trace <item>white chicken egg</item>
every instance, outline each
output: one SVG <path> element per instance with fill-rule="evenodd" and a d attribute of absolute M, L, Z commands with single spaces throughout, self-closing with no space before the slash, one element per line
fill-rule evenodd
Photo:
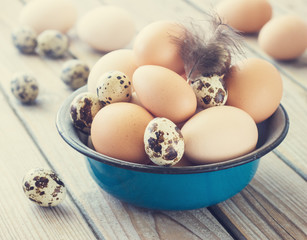
<path fill-rule="evenodd" d="M 192 80 L 189 80 L 190 84 L 194 91 L 197 98 L 197 101 L 198 107 L 206 108 L 216 106 L 220 106 L 225 104 L 227 100 L 227 91 L 224 85 L 223 80 L 223 76 L 213 75 L 214 76 L 208 77 L 200 76 Z"/>
<path fill-rule="evenodd" d="M 119 71 L 111 71 L 106 73 L 101 76 L 97 83 L 96 89 L 97 91 L 97 95 L 100 101 L 104 104 L 108 104 L 116 102 L 129 102 L 132 94 L 131 83 L 130 79 L 123 73 Z"/>
<path fill-rule="evenodd" d="M 145 130 L 144 137 L 145 152 L 146 152 L 152 162 L 158 165 L 165 166 L 170 166 L 174 165 L 179 162 L 183 155 L 184 151 L 184 140 L 180 130 L 173 122 L 166 118 L 157 117 L 150 121 Z"/>
<path fill-rule="evenodd" d="M 92 9 L 81 16 L 76 26 L 76 32 L 79 38 L 93 48 L 99 51 L 108 52 L 124 48 L 132 39 L 135 33 L 135 26 L 134 22 L 133 15 L 125 9 L 117 6 L 107 5 L 102 5 Z"/>
<path fill-rule="evenodd" d="M 57 205 L 65 199 L 66 195 L 66 188 L 63 182 L 55 172 L 51 170 L 47 169 L 39 168 L 32 169 L 23 177 L 22 184 L 23 190 L 27 198 L 39 205 L 45 207 L 52 207 Z"/>

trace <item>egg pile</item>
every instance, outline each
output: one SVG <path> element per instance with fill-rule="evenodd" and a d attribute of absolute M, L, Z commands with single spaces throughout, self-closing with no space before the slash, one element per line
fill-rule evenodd
<path fill-rule="evenodd" d="M 85 133 L 89 134 L 93 148 L 99 153 L 125 161 L 143 164 L 151 164 L 165 166 L 185 166 L 218 162 L 223 161 L 244 155 L 255 149 L 258 139 L 257 124 L 269 118 L 276 111 L 282 96 L 282 80 L 280 74 L 274 66 L 265 60 L 254 58 L 244 59 L 232 65 L 229 72 L 223 77 L 223 85 L 228 94 L 220 105 L 203 105 L 198 99 L 198 93 L 201 87 L 195 87 L 195 82 L 188 81 L 185 71 L 185 65 L 180 54 L 180 46 L 173 41 L 174 37 L 180 36 L 182 28 L 178 28 L 178 23 L 167 21 L 158 21 L 145 26 L 136 37 L 132 49 L 120 49 L 109 52 L 99 59 L 90 71 L 87 87 L 88 91 L 81 94 L 87 95 L 99 100 L 101 104 L 100 109 L 94 115 L 92 109 L 97 107 L 92 100 L 87 100 L 88 104 L 86 108 L 78 108 L 77 105 L 84 105 L 85 100 L 77 96 L 78 101 L 74 100 L 71 105 L 71 118 L 74 126 Z M 209 77 L 208 83 L 203 86 L 210 93 L 217 93 L 221 83 L 220 78 L 214 75 Z M 86 130 L 76 123 L 84 122 L 87 118 Z M 217 94 L 217 99 L 222 98 Z"/>
<path fill-rule="evenodd" d="M 229 71 L 198 75 L 191 78 L 187 69 L 187 64 L 182 57 L 180 46 L 174 39 L 179 39 L 184 35 L 182 26 L 176 22 L 162 20 L 146 25 L 135 38 L 135 26 L 132 15 L 123 8 L 105 5 L 92 9 L 78 19 L 76 7 L 72 0 L 33 0 L 26 4 L 19 17 L 20 26 L 12 32 L 12 42 L 21 54 L 34 54 L 53 59 L 68 57 L 69 41 L 68 32 L 75 25 L 78 38 L 93 49 L 106 53 L 91 69 L 81 60 L 74 59 L 65 62 L 61 70 L 60 79 L 73 90 L 87 84 L 88 91 L 80 94 L 72 101 L 70 109 L 71 121 L 76 128 L 89 136 L 88 145 L 99 153 L 129 162 L 165 166 L 186 166 L 219 162 L 238 157 L 253 151 L 256 147 L 258 138 L 257 124 L 269 118 L 276 111 L 282 96 L 282 80 L 276 68 L 268 62 L 261 59 L 252 58 L 233 63 Z M 243 33 L 259 33 L 258 42 L 264 52 L 276 59 L 285 60 L 296 58 L 306 50 L 307 31 L 306 24 L 296 16 L 284 16 L 272 19 L 272 8 L 267 0 L 230 0 L 220 2 L 216 9 L 219 15 L 227 24 Z M 56 206 L 65 198 L 66 188 L 54 171 L 43 169 L 33 169 L 24 177 L 23 188 L 27 197 L 41 206 Z M 37 97 L 39 90 L 38 82 L 33 74 L 19 73 L 14 75 L 11 81 L 11 91 L 16 98 L 23 103 L 33 103 Z M 226 65 L 230 63 L 230 51 L 221 47 Z M 134 38 L 133 49 L 122 49 L 132 42 Z"/>
<path fill-rule="evenodd" d="M 25 6 L 20 16 L 21 26 L 13 32 L 13 43 L 21 53 L 28 54 L 36 52 L 40 55 L 51 58 L 59 58 L 64 56 L 68 49 L 69 41 L 66 34 L 76 23 L 76 33 L 79 39 L 95 50 L 107 52 L 90 70 L 86 64 L 79 60 L 69 60 L 63 66 L 60 78 L 74 90 L 86 84 L 89 90 L 77 96 L 71 104 L 70 112 L 71 120 L 77 129 L 89 135 L 94 149 L 100 153 L 127 161 L 145 164 L 153 164 L 171 166 L 178 164 L 183 157 L 188 164 L 202 164 L 222 161 L 243 155 L 253 150 L 256 146 L 258 137 L 256 125 L 270 117 L 278 107 L 282 96 L 282 80 L 276 68 L 268 62 L 261 59 L 252 58 L 233 63 L 230 50 L 215 42 L 215 47 L 220 54 L 223 71 L 208 69 L 205 74 L 201 72 L 194 76 L 186 69 L 191 68 L 182 55 L 182 46 L 176 42 L 184 36 L 185 30 L 178 22 L 162 20 L 153 22 L 147 25 L 135 36 L 135 27 L 132 16 L 124 9 L 114 6 L 100 6 L 89 11 L 77 20 L 76 8 L 71 0 L 46 0 L 31 2 Z M 247 3 L 241 0 L 223 1 L 216 7 L 217 14 L 228 24 L 243 33 L 252 33 L 259 32 L 259 45 L 277 59 L 286 59 L 295 57 L 302 53 L 304 44 L 294 44 L 300 49 L 294 49 L 292 53 L 290 48 L 283 45 L 283 51 L 289 51 L 283 55 L 278 47 L 272 52 L 270 45 L 274 45 L 274 36 L 268 38 L 264 31 L 272 32 L 268 26 L 272 15 L 272 8 L 266 0 L 252 0 Z M 123 49 L 134 39 L 132 49 Z M 28 94 L 36 97 L 38 93 Z M 21 94 L 14 90 L 16 96 Z"/>

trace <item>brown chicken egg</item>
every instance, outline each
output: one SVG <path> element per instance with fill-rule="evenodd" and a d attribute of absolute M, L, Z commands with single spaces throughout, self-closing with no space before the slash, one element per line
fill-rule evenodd
<path fill-rule="evenodd" d="M 307 47 L 307 23 L 303 21 L 300 17 L 293 15 L 287 15 L 272 19 L 267 23 L 264 26 L 261 30 L 258 37 L 258 42 L 263 51 L 272 57 L 279 60 L 288 60 L 296 58 L 303 54 Z"/>
<path fill-rule="evenodd" d="M 180 55 L 180 50 L 178 44 L 176 44 L 174 38 L 179 38 L 182 34 L 182 28 L 176 23 L 171 21 L 161 20 L 152 23 L 143 28 L 136 37 L 133 48 L 133 50 L 136 56 L 136 61 L 139 66 L 144 65 L 157 65 L 165 67 L 170 69 L 180 74 L 184 74 L 184 65 Z"/>
<path fill-rule="evenodd" d="M 74 1 L 70 0 L 32 0 L 27 2 L 20 13 L 19 17 L 19 21 L 21 25 L 29 26 L 35 30 L 37 34 L 41 33 L 45 30 L 57 30 L 65 34 L 69 29 L 73 27 L 77 19 L 78 15 L 77 9 Z"/>
<path fill-rule="evenodd" d="M 231 72 L 226 79 L 226 83 L 228 92 L 228 98 L 226 104 L 237 107 L 247 112 L 252 116 L 256 123 L 262 122 L 274 113 L 281 101 L 283 90 L 282 78 L 277 69 L 270 63 L 262 59 L 254 58 L 250 58 L 242 61 L 232 67 Z"/>
<path fill-rule="evenodd" d="M 175 123 L 183 122 L 194 114 L 197 106 L 197 101 L 193 90 L 189 85 L 186 80 L 175 72 L 162 66 L 148 65 L 139 67 L 134 73 L 133 78 L 133 87 L 142 105 L 156 117 L 163 117 L 167 118 Z"/>
<path fill-rule="evenodd" d="M 116 50 L 108 53 L 101 57 L 95 64 L 92 68 L 89 75 L 88 80 L 88 91 L 91 92 L 96 93 L 96 90 L 97 82 L 102 75 L 107 72 L 112 71 L 120 71 L 124 73 L 128 78 L 132 79 L 133 72 L 134 72 L 137 67 L 133 51 L 129 49 L 119 49 L 121 50 Z"/>
<path fill-rule="evenodd" d="M 148 160 L 144 147 L 144 135 L 145 129 L 148 124 L 153 118 L 151 114 L 143 108 L 135 104 L 124 102 L 116 102 L 108 105 L 102 108 L 96 115 L 92 123 L 91 132 L 91 137 L 93 145 L 96 151 L 105 155 L 127 161 L 137 163 L 146 163 Z"/>
<path fill-rule="evenodd" d="M 255 149 L 258 138 L 258 132 L 256 124 L 249 114 L 238 108 L 230 106 L 216 106 L 201 111 L 195 115 L 185 123 L 181 130 L 185 143 L 185 154 L 188 158 L 188 159 L 196 164 L 203 164 L 223 161 L 226 160 L 241 156 Z"/>
<path fill-rule="evenodd" d="M 236 29 L 245 33 L 254 33 L 260 31 L 263 25 L 271 19 L 272 15 L 272 8 L 268 0 L 264 0 L 225 0 L 221 2 L 215 7 L 217 12 L 224 21 L 232 27 Z"/>
<path fill-rule="evenodd" d="M 123 48 L 131 41 L 134 36 L 135 32 L 135 27 L 132 15 L 125 9 L 117 6 L 106 5 L 102 5 L 89 11 L 80 18 L 77 24 L 76 30 L 79 38 L 85 42 L 93 48 L 100 51 L 111 51 Z"/>

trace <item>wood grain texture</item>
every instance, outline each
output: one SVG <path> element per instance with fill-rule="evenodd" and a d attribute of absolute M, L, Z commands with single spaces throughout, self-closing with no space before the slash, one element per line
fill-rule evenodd
<path fill-rule="evenodd" d="M 63 63 L 72 57 L 80 58 L 92 66 L 104 53 L 94 51 L 78 39 L 74 29 L 68 32 L 71 40 L 70 53 L 66 58 L 55 61 L 37 56 L 20 55 L 10 42 L 10 32 L 18 23 L 16 16 L 23 6 L 22 2 L 15 0 L 6 0 L 0 2 L 0 30 L 4 37 L 0 38 L 0 71 L 2 75 L 0 82 L 4 96 L 0 94 L 8 112 L 6 123 L 10 123 L 13 130 L 16 123 L 20 131 L 14 135 L 20 139 L 14 144 L 14 151 L 6 150 L 5 154 L 0 156 L 0 168 L 9 170 L 0 180 L 17 186 L 9 189 L 0 187 L 1 193 L 6 192 L 4 199 L 0 199 L 0 240 L 2 236 L 14 239 L 51 239 L 63 233 L 68 235 L 72 232 L 71 238 L 80 239 L 201 239 L 304 239 L 307 233 L 306 226 L 306 182 L 303 178 L 307 172 L 306 161 L 307 148 L 305 138 L 307 132 L 306 90 L 300 81 L 306 69 L 302 68 L 302 73 L 295 74 L 296 63 L 289 66 L 278 65 L 279 69 L 284 69 L 292 75 L 283 74 L 285 93 L 282 101 L 290 116 L 291 125 L 288 137 L 276 150 L 295 168 L 301 171 L 301 176 L 284 164 L 276 154 L 271 153 L 262 159 L 258 172 L 249 186 L 236 196 L 209 209 L 205 208 L 191 211 L 170 212 L 145 210 L 123 203 L 101 190 L 92 179 L 87 171 L 83 156 L 67 146 L 57 133 L 55 126 L 55 116 L 62 102 L 72 91 L 58 78 Z M 11 207 L 20 200 L 22 194 L 18 188 L 12 166 L 19 166 L 19 176 L 25 173 L 26 166 L 2 161 L 3 157 L 18 158 L 24 152 L 24 165 L 29 161 L 41 166 L 51 166 L 61 175 L 68 188 L 71 197 L 60 207 L 48 210 L 34 207 L 24 199 L 26 206 Z M 212 1 L 139 1 L 135 0 L 127 1 L 121 0 L 107 1 L 91 0 L 83 1 L 75 1 L 81 15 L 90 9 L 103 4 L 113 4 L 123 7 L 132 13 L 137 26 L 137 31 L 150 22 L 161 19 L 179 19 L 193 17 L 202 18 L 202 8 L 213 5 Z M 41 89 L 36 105 L 30 107 L 19 104 L 10 93 L 9 81 L 11 74 L 17 71 L 25 71 L 34 74 L 39 81 Z M 255 40 L 252 36 L 249 42 L 249 56 L 262 56 L 255 44 Z M 7 203 L 10 194 L 18 194 L 11 203 Z M 0 126 L 0 130 L 9 133 L 5 127 Z M 3 146 L 6 142 L 1 138 L 0 142 Z M 25 150 L 25 146 L 30 146 L 30 150 Z M 17 217 L 23 216 L 22 221 Z"/>
<path fill-rule="evenodd" d="M 261 159 L 260 165 L 255 177 L 247 187 L 239 194 L 215 207 L 212 211 L 222 211 L 232 224 L 234 224 L 247 239 L 305 239 L 307 236 L 307 215 L 306 211 L 307 207 L 307 187 L 306 182 L 297 175 L 286 165 L 279 160 L 274 154 L 271 153 Z"/>
<path fill-rule="evenodd" d="M 67 145 L 66 145 L 57 132 L 55 126 L 55 116 L 62 102 L 71 92 L 59 79 L 60 69 L 62 65 L 67 58 L 55 61 L 37 56 L 28 56 L 20 55 L 11 44 L 9 38 L 5 38 L 2 42 L 6 49 L 0 49 L 3 53 L 1 61 L 5 62 L 3 65 L 6 69 L 7 74 L 0 80 L 11 104 L 11 106 L 23 123 L 39 149 L 46 158 L 46 160 L 63 178 L 74 200 L 85 216 L 89 224 L 94 230 L 98 239 L 167 239 L 175 233 L 182 239 L 186 239 L 187 236 L 197 239 L 211 238 L 214 239 L 232 239 L 214 217 L 205 209 L 200 220 L 195 219 L 194 221 L 204 224 L 206 231 L 199 230 L 194 233 L 193 223 L 189 226 L 182 226 L 179 220 L 182 216 L 173 217 L 155 212 L 146 211 L 124 204 L 102 191 L 91 178 L 86 168 L 83 156 L 76 152 Z M 12 73 L 16 71 L 16 66 L 18 66 L 18 71 L 32 72 L 37 78 L 40 84 L 41 91 L 36 104 L 30 111 L 22 105 L 18 103 L 10 93 L 9 85 L 7 80 Z M 12 26 L 17 23 L 13 16 L 6 14 L 6 21 L 2 21 L 1 32 L 9 35 Z M 17 60 L 11 61 L 7 61 L 3 60 L 11 57 Z M 20 4 L 19 9 L 23 6 Z"/>
<path fill-rule="evenodd" d="M 0 167 L 1 171 L 0 178 L 0 190 L 1 194 L 0 207 L 0 239 L 59 239 L 63 238 L 68 239 L 95 239 L 95 236 L 76 206 L 69 196 L 63 204 L 56 208 L 42 208 L 35 205 L 29 200 L 25 196 L 22 190 L 22 179 L 26 172 L 33 168 L 39 167 L 50 168 L 41 154 L 10 107 L 7 103 L 6 97 L 0 92 L 1 118 L 0 131 L 1 135 L 0 142 L 1 149 L 0 154 Z M 6 69 L 0 68 L 2 76 L 6 79 L 7 73 Z M 32 108 L 36 106 L 27 106 L 30 113 Z"/>

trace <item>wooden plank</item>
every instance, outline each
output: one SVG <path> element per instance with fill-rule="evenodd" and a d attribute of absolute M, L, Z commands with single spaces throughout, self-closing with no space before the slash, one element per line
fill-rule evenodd
<path fill-rule="evenodd" d="M 94 183 L 86 171 L 82 157 L 67 146 L 62 144 L 60 138 L 56 136 L 56 130 L 52 129 L 53 123 L 50 116 L 56 113 L 56 111 L 61 102 L 69 92 L 58 79 L 58 71 L 60 63 L 47 60 L 36 60 L 36 58 L 26 58 L 22 56 L 18 59 L 14 57 L 14 65 L 10 63 L 6 63 L 9 72 L 13 72 L 17 65 L 24 69 L 34 71 L 38 76 L 40 80 L 45 78 L 43 94 L 40 96 L 38 108 L 29 113 L 27 110 L 15 103 L 14 99 L 10 99 L 14 108 L 25 120 L 27 126 L 43 152 L 48 158 L 59 172 L 67 174 L 67 169 L 71 169 L 71 164 L 77 164 L 76 168 L 67 177 L 72 194 L 79 207 L 87 214 L 88 220 L 95 229 L 98 236 L 104 235 L 108 239 L 151 239 L 155 239 L 156 235 L 163 239 L 167 239 L 175 230 L 179 232 L 181 236 L 187 236 L 204 239 L 213 238 L 226 239 L 230 237 L 209 213 L 207 209 L 196 210 L 179 213 L 157 212 L 146 211 L 123 204 L 102 191 Z M 257 222 L 250 226 L 246 232 L 243 228 L 250 223 L 250 221 L 244 222 L 241 215 L 232 214 L 233 209 L 227 209 L 226 206 L 220 205 L 220 208 L 229 219 L 234 226 L 247 237 L 252 236 L 254 231 L 258 233 L 262 231 L 262 225 Z M 260 213 L 260 211 L 250 211 L 248 216 L 254 221 L 264 218 L 264 222 L 269 220 L 269 216 Z M 264 182 L 260 178 L 258 187 L 262 189 L 262 184 L 268 184 L 267 188 L 274 188 L 270 185 L 274 179 L 279 184 L 278 172 L 274 175 L 267 175 L 273 178 L 268 182 Z M 177 9 L 181 11 L 186 8 L 180 3 L 178 9 L 174 6 L 168 5 L 167 10 L 162 10 L 163 14 L 169 13 L 175 15 Z M 10 59 L 15 54 L 13 49 L 4 49 L 2 62 L 6 59 Z M 158 14 L 162 5 L 151 3 L 150 8 L 152 13 L 157 12 L 157 19 L 163 16 Z M 280 196 L 275 192 L 271 196 L 264 192 L 263 195 L 278 206 L 278 202 L 274 196 Z M 285 172 L 287 177 L 296 181 L 297 175 L 286 167 L 287 171 Z M 243 201 L 237 201 L 236 204 L 242 209 L 248 209 L 249 205 Z M 294 85 L 289 82 L 289 89 L 287 92 L 289 99 L 289 106 L 291 101 L 291 89 Z M 302 114 L 293 110 L 293 116 L 298 117 L 304 117 L 305 113 Z M 270 225 L 266 235 L 274 234 L 274 228 Z M 279 169 L 282 163 L 277 159 L 277 164 L 273 164 L 275 169 Z M 297 108 L 303 106 L 303 101 L 297 96 L 299 103 Z M 304 209 L 305 205 L 298 201 L 298 206 Z M 38 118 L 41 124 L 37 125 L 33 124 Z M 242 195 L 240 194 L 227 202 L 235 200 Z M 262 204 L 263 199 L 259 197 L 258 201 Z M 248 195 L 247 189 L 241 193 Z M 298 224 L 297 216 L 295 216 L 295 224 Z M 297 153 L 293 151 L 292 156 L 295 157 Z M 203 230 L 202 226 L 207 226 L 208 229 Z M 286 202 L 286 199 L 281 197 L 281 201 Z M 187 230 L 191 231 L 191 235 L 188 235 Z M 280 218 L 275 221 L 279 224 Z M 5 89 L 9 94 L 9 88 Z M 49 96 L 52 101 L 52 103 L 49 102 Z M 305 125 L 297 125 L 298 128 Z M 298 124 L 303 124 L 301 120 Z M 259 169 L 256 179 L 261 169 Z M 144 11 L 139 9 L 140 13 Z M 304 218 L 303 222 L 307 223 Z M 1 32 L 7 32 L 7 30 Z"/>
<path fill-rule="evenodd" d="M 306 1 L 302 0 L 290 0 L 292 1 L 284 0 L 271 0 L 269 1 L 273 8 L 274 12 L 272 13 L 275 15 L 279 15 L 294 14 L 306 20 L 307 20 L 306 12 L 307 8 Z"/>
<path fill-rule="evenodd" d="M 306 91 L 295 84 L 291 81 L 287 81 L 284 77 L 284 93 L 282 101 L 283 104 L 287 110 L 290 120 L 290 127 L 288 135 L 283 143 L 279 146 L 277 150 L 282 154 L 285 161 L 292 165 L 293 169 L 298 169 L 302 177 L 307 181 L 307 163 L 306 159 L 307 153 L 307 142 L 305 141 L 307 132 L 307 124 L 305 119 L 307 119 L 306 98 Z"/>
<path fill-rule="evenodd" d="M 297 175 L 286 165 L 281 162 L 274 154 L 270 153 L 261 159 L 259 168 L 254 178 L 248 186 L 241 193 L 226 201 L 210 209 L 213 214 L 218 217 L 224 217 L 240 231 L 246 239 L 306 239 L 307 235 L 307 215 L 306 211 L 307 207 L 307 183 Z M 237 240 L 241 237 L 235 237 Z"/>
<path fill-rule="evenodd" d="M 1 147 L 0 156 L 0 167 L 1 171 L 0 178 L 0 190 L 1 194 L 0 205 L 0 239 L 59 239 L 63 238 L 68 239 L 97 239 L 69 195 L 68 195 L 65 201 L 57 207 L 51 208 L 43 208 L 36 205 L 25 197 L 21 185 L 23 176 L 31 169 L 36 167 L 51 168 L 35 145 L 25 129 L 8 104 L 6 98 L 2 93 L 2 87 L 0 84 L 0 103 L 2 112 L 1 117 L 0 131 L 1 135 L 0 142 Z M 7 71 L 0 66 L 0 71 L 5 80 L 7 80 Z M 28 106 L 28 111 L 31 112 L 31 106 Z"/>
<path fill-rule="evenodd" d="M 26 56 L 18 54 L 7 38 L 2 40 L 1 51 L 3 54 L 0 60 L 5 66 L 4 76 L 0 81 L 3 85 L 13 109 L 23 121 L 34 141 L 47 160 L 57 172 L 65 176 L 65 181 L 70 190 L 72 197 L 87 219 L 89 223 L 94 230 L 98 238 L 115 239 L 158 239 L 166 239 L 176 233 L 184 238 L 199 239 L 209 238 L 218 239 L 232 239 L 223 228 L 208 211 L 204 209 L 201 216 L 194 216 L 191 220 L 190 226 L 183 226 L 177 219 L 182 217 L 180 215 L 170 217 L 165 214 L 138 209 L 124 204 L 102 191 L 94 182 L 87 171 L 83 157 L 65 144 L 56 131 L 54 122 L 56 113 L 64 98 L 71 92 L 59 79 L 59 70 L 64 60 L 52 60 L 41 58 L 37 56 Z M 10 93 L 10 90 L 6 80 L 16 69 L 31 72 L 36 76 L 41 86 L 41 91 L 36 106 L 30 110 L 26 107 L 17 103 Z M 8 34 L 10 28 L 15 22 L 14 18 L 8 14 L 4 13 L 5 20 L 0 22 L 0 29 L 2 33 Z M 200 229 L 196 230 L 194 226 L 194 222 L 198 225 L 203 224 L 205 226 L 205 231 Z"/>

